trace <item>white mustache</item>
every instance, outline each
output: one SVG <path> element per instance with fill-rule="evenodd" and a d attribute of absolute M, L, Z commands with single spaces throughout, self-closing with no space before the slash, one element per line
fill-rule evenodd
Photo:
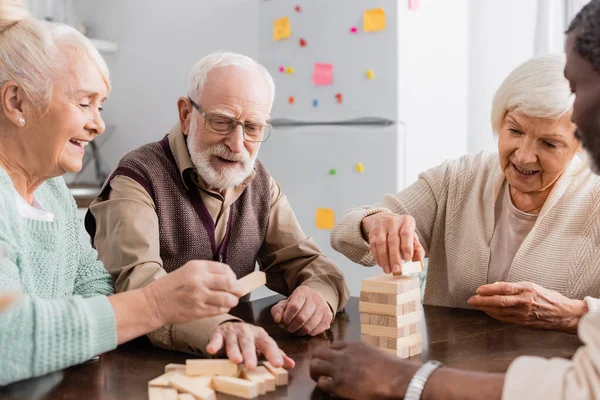
<path fill-rule="evenodd" d="M 250 162 L 251 158 L 247 150 L 244 149 L 242 153 L 234 153 L 229 150 L 224 144 L 218 144 L 207 150 L 207 153 L 224 159 L 230 161 L 246 163 Z"/>

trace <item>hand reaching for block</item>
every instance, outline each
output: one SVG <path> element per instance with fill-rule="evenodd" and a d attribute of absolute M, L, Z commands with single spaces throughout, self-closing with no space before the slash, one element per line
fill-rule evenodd
<path fill-rule="evenodd" d="M 225 322 L 214 329 L 210 337 L 207 347 L 207 352 L 213 355 L 222 354 L 226 354 L 230 361 L 237 364 L 244 363 L 245 367 L 249 369 L 255 368 L 258 362 L 257 353 L 263 354 L 270 363 L 277 367 L 283 367 L 289 369 L 294 368 L 295 362 L 285 354 L 263 328 L 243 322 Z"/>
<path fill-rule="evenodd" d="M 393 273 L 400 273 L 402 270 L 402 260 L 407 261 L 423 261 L 425 256 L 425 252 L 416 233 L 416 223 L 413 217 L 409 215 L 401 215 L 388 212 L 380 212 L 366 217 L 361 221 L 361 227 L 364 238 L 369 242 L 371 253 L 376 263 L 380 266 L 386 274 Z"/>

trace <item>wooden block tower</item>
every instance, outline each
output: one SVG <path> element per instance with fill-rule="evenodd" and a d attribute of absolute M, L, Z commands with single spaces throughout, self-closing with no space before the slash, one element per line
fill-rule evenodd
<path fill-rule="evenodd" d="M 421 323 L 422 319 L 419 278 L 406 276 L 394 276 L 390 274 L 377 276 L 363 280 L 361 290 L 359 307 L 361 322 L 361 340 L 366 343 L 371 344 L 402 358 L 407 358 L 421 353 L 422 345 Z"/>

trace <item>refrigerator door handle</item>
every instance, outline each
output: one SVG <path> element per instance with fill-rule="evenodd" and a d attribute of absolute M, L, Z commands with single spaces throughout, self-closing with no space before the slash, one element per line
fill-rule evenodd
<path fill-rule="evenodd" d="M 397 122 L 389 119 L 378 117 L 362 117 L 353 119 L 337 121 L 299 121 L 289 118 L 282 118 L 274 119 L 270 121 L 271 126 L 276 127 L 289 127 L 312 126 L 329 126 L 333 125 L 338 126 L 390 126 L 396 124 Z"/>

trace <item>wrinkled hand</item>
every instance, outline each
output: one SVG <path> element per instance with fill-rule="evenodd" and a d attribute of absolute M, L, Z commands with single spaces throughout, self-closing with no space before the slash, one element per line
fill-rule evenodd
<path fill-rule="evenodd" d="M 289 298 L 281 301 L 271 308 L 271 312 L 275 323 L 288 332 L 298 335 L 307 335 L 314 336 L 328 330 L 333 319 L 333 314 L 330 307 L 321 294 L 317 291 L 306 286 L 300 286 L 294 290 Z"/>
<path fill-rule="evenodd" d="M 228 359 L 237 364 L 244 363 L 247 369 L 252 369 L 256 367 L 258 362 L 257 354 L 263 354 L 268 361 L 275 367 L 283 367 L 287 369 L 291 369 L 295 366 L 295 362 L 284 353 L 262 327 L 240 322 L 225 322 L 214 329 L 210 337 L 207 347 L 207 352 L 213 355 L 221 353 L 226 353 Z"/>
<path fill-rule="evenodd" d="M 492 317 L 501 321 L 534 328 L 563 330 L 570 332 L 575 332 L 580 318 L 587 312 L 587 305 L 584 301 L 570 299 L 555 291 L 544 288 L 539 285 L 529 282 L 508 283 L 503 282 L 481 286 L 477 290 L 477 295 L 472 296 L 467 303 L 481 310 Z"/>
<path fill-rule="evenodd" d="M 415 232 L 416 226 L 414 218 L 409 215 L 400 215 L 387 212 L 380 212 L 364 218 L 362 221 L 363 236 L 369 241 L 371 252 L 377 264 L 382 267 L 384 273 L 401 272 L 401 261 L 423 261 L 425 252 Z"/>
<path fill-rule="evenodd" d="M 218 262 L 192 260 L 173 272 L 155 281 L 143 289 L 155 305 L 156 311 L 163 324 L 180 323 L 227 313 L 232 308 L 236 306 L 243 291 L 243 287 L 238 283 L 235 275 L 229 266 Z"/>
<path fill-rule="evenodd" d="M 341 342 L 335 342 L 328 348 L 317 349 L 313 354 L 310 366 L 310 375 L 320 389 L 334 394 L 341 397 L 353 399 L 369 399 L 398 398 L 404 395 L 411 379 L 418 369 L 420 365 L 413 362 L 402 360 L 372 346 L 358 342 L 351 343 Z"/>

